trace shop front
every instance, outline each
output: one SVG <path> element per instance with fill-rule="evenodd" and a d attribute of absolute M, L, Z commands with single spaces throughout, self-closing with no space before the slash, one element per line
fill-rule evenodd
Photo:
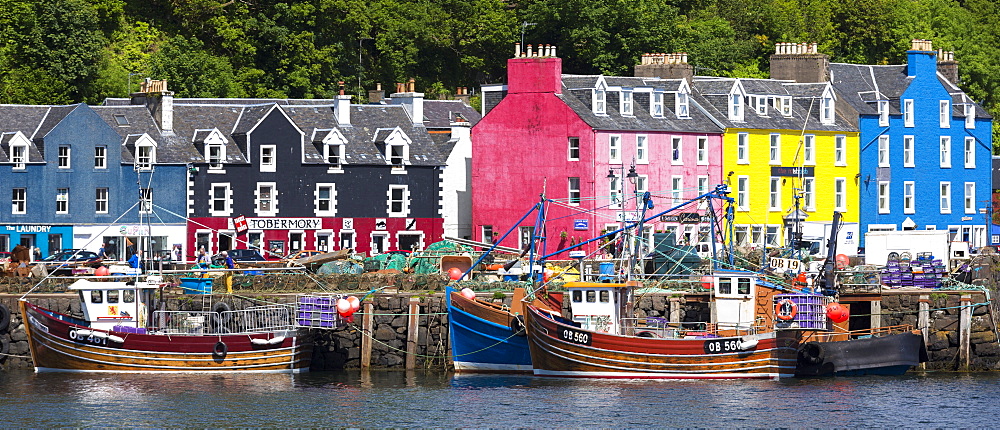
<path fill-rule="evenodd" d="M 85 249 L 96 252 L 104 245 L 106 258 L 113 260 L 127 260 L 136 249 L 143 249 L 144 260 L 183 261 L 186 232 L 186 225 L 156 225 L 122 224 L 120 225 L 107 225 L 77 226 L 74 231 L 73 238 L 74 247 Z"/>
<path fill-rule="evenodd" d="M 19 244 L 32 248 L 37 248 L 38 252 L 33 255 L 33 259 L 40 259 L 64 249 L 68 249 L 73 242 L 74 227 L 65 225 L 58 226 L 50 225 L 5 225 L 0 227 L 0 250 L 9 251 L 15 246 Z"/>

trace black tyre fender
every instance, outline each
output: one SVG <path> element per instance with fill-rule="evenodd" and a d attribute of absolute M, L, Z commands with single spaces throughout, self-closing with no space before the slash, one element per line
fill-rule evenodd
<path fill-rule="evenodd" d="M 3 332 L 7 330 L 9 326 L 11 318 L 11 314 L 8 308 L 4 305 L 0 303 L 0 332 Z"/>
<path fill-rule="evenodd" d="M 510 319 L 509 326 L 514 335 L 521 336 L 526 336 L 526 333 L 524 323 L 524 317 L 521 315 L 516 315 Z"/>
<path fill-rule="evenodd" d="M 219 330 L 231 321 L 232 314 L 226 313 L 231 311 L 230 305 L 224 302 L 216 302 L 211 309 L 211 320 L 213 328 Z"/>
<path fill-rule="evenodd" d="M 798 356 L 799 361 L 806 364 L 819 365 L 825 361 L 825 350 L 822 343 L 813 341 L 814 342 L 808 342 L 799 349 Z"/>
<path fill-rule="evenodd" d="M 215 344 L 212 352 L 213 356 L 217 358 L 223 358 L 227 355 L 228 349 L 227 345 L 224 342 L 220 341 Z"/>

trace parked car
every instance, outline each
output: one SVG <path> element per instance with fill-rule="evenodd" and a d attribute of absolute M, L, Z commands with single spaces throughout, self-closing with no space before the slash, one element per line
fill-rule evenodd
<path fill-rule="evenodd" d="M 256 250 L 250 249 L 233 249 L 226 252 L 236 263 L 245 262 L 262 262 L 267 260 Z"/>
<path fill-rule="evenodd" d="M 307 257 L 323 254 L 324 253 L 319 251 L 313 250 L 302 250 L 294 253 L 284 258 L 290 260 L 294 260 Z"/>
<path fill-rule="evenodd" d="M 50 255 L 40 261 L 47 262 L 93 262 L 101 260 L 95 252 L 84 250 L 70 249 L 66 249 Z"/>

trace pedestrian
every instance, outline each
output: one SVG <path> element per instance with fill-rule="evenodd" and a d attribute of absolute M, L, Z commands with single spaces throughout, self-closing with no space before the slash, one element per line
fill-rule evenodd
<path fill-rule="evenodd" d="M 204 250 L 200 250 L 197 258 L 195 263 L 198 267 L 203 268 L 208 268 L 210 264 L 209 259 Z"/>
<path fill-rule="evenodd" d="M 98 252 L 98 257 L 101 261 L 102 260 L 107 258 L 106 249 L 106 243 L 102 243 L 100 248 Z"/>
<path fill-rule="evenodd" d="M 140 268 L 141 264 L 141 258 L 139 254 L 140 254 L 138 250 L 136 250 L 132 256 L 128 259 L 128 263 L 130 267 L 136 269 Z"/>
<path fill-rule="evenodd" d="M 235 264 L 233 259 L 228 255 L 227 251 L 223 251 L 222 254 L 223 258 L 224 258 L 227 269 L 233 269 L 235 268 Z"/>
<path fill-rule="evenodd" d="M 42 255 L 39 248 L 37 247 L 33 247 L 33 251 L 34 259 L 35 261 L 39 261 L 42 259 Z"/>

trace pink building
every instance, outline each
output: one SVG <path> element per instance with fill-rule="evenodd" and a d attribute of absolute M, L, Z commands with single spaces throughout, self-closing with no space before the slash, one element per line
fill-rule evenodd
<path fill-rule="evenodd" d="M 660 68 L 651 72 L 658 76 L 677 75 L 677 79 L 562 74 L 562 65 L 553 47 L 541 47 L 534 53 L 530 46 L 523 54 L 518 47 L 508 63 L 508 85 L 483 86 L 483 118 L 473 129 L 472 179 L 474 239 L 488 241 L 491 233 L 504 233 L 545 194 L 552 202 L 547 215 L 548 253 L 591 238 L 636 218 L 634 196 L 649 190 L 656 205 L 653 214 L 706 192 L 722 181 L 722 127 L 690 97 L 690 69 Z M 707 241 L 708 223 L 698 223 L 698 217 L 667 217 L 647 225 L 647 233 L 676 231 L 678 239 L 691 244 Z M 518 235 L 508 237 L 502 244 L 518 248 L 527 243 L 534 217 L 521 221 Z M 704 209 L 694 206 L 683 212 L 704 214 Z M 649 74 L 649 70 L 637 65 L 637 74 Z M 595 251 L 596 244 L 582 248 L 586 251 Z"/>

